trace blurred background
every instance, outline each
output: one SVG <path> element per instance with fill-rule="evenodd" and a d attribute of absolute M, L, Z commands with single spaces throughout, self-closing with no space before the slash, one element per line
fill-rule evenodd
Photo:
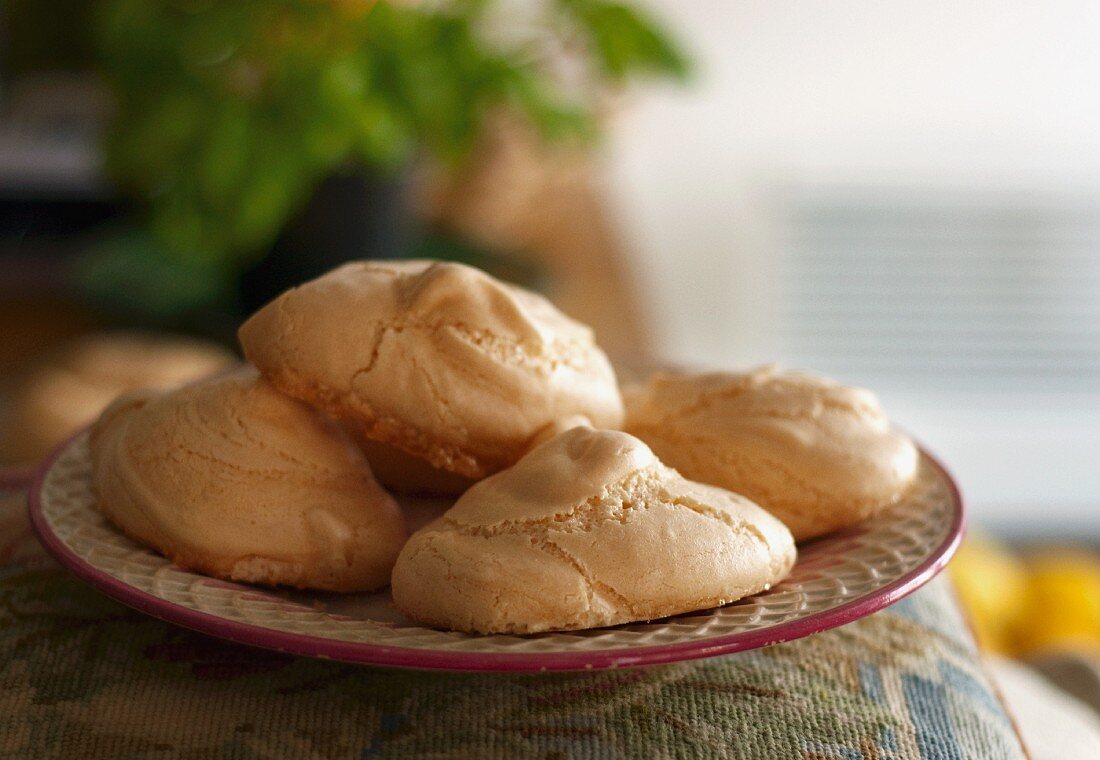
<path fill-rule="evenodd" d="M 232 350 L 239 320 L 282 289 L 351 258 L 421 256 L 462 260 L 547 293 L 569 313 L 592 324 L 609 353 L 624 363 L 661 360 L 728 369 L 776 361 L 874 389 L 895 419 L 940 455 L 958 476 L 984 540 L 971 543 L 955 568 L 987 646 L 1012 653 L 1100 647 L 1100 463 L 1100 8 L 1089 2 L 882 2 L 507 0 L 369 2 L 365 0 L 67 0 L 50 3 L 8 0 L 3 5 L 0 68 L 0 368 L 7 464 L 24 466 L 121 388 L 173 379 L 224 354 L 197 339 Z M 1033 631 L 1027 600 L 1056 598 L 1066 615 Z M 118 329 L 147 331 L 137 343 L 77 342 L 79 337 Z M 154 360 L 148 332 L 191 336 Z M 179 372 L 149 376 L 172 361 Z"/>

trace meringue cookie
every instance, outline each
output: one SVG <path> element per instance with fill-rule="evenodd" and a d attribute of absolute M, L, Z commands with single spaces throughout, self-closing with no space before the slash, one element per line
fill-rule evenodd
<path fill-rule="evenodd" d="M 406 615 L 425 624 L 455 630 L 486 633 L 521 633 L 589 628 L 657 618 L 717 606 L 769 588 L 787 575 L 794 563 L 795 547 L 789 531 L 776 519 L 746 499 L 714 487 L 691 482 L 661 464 L 646 445 L 625 433 L 578 426 L 535 448 L 511 468 L 473 485 L 441 518 L 412 535 L 399 556 L 392 577 L 393 600 Z"/>
<path fill-rule="evenodd" d="M 396 447 L 434 466 L 476 480 L 515 463 L 540 431 L 560 418 L 581 413 L 600 426 L 617 427 L 622 421 L 622 405 L 613 370 L 587 327 L 565 316 L 541 296 L 497 280 L 476 269 L 459 264 L 423 261 L 349 263 L 318 279 L 288 291 L 256 313 L 241 327 L 239 335 L 246 356 L 278 390 L 315 406 L 354 429 L 361 438 Z"/>
<path fill-rule="evenodd" d="M 100 510 L 132 539 L 155 549 L 183 567 L 230 580 L 338 591 L 374 590 L 386 585 L 394 561 L 408 532 L 397 504 L 374 480 L 360 452 L 336 425 L 303 404 L 277 392 L 250 368 L 167 392 L 135 392 L 114 402 L 94 425 L 90 435 L 94 490 Z"/>
<path fill-rule="evenodd" d="M 92 422 L 109 403 L 123 393 L 144 388 L 166 388 L 216 373 L 237 362 L 234 356 L 219 346 L 201 341 L 139 332 L 121 332 L 90 336 L 79 340 L 53 353 L 22 377 L 9 394 L 4 405 L 8 413 L 0 430 L 0 461 L 16 463 L 38 461 L 75 432 Z"/>
<path fill-rule="evenodd" d="M 897 500 L 915 478 L 920 457 L 911 439 L 892 429 L 876 397 L 867 390 L 842 386 L 823 377 L 765 367 L 745 373 L 657 374 L 642 388 L 627 393 L 627 430 L 649 444 L 660 458 L 690 478 L 741 493 L 772 512 L 788 526 L 797 540 L 807 539 L 859 522 Z"/>

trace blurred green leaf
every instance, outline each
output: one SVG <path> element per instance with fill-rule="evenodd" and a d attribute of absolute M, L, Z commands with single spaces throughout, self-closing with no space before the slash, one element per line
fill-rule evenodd
<path fill-rule="evenodd" d="M 659 25 L 641 11 L 620 3 L 601 0 L 557 0 L 561 9 L 576 21 L 591 44 L 594 56 L 607 76 L 614 81 L 622 81 L 630 75 L 639 72 L 684 78 L 688 75 L 690 68 L 686 57 L 675 43 L 660 29 Z"/>
<path fill-rule="evenodd" d="M 112 311 L 157 318 L 165 318 L 224 301 L 228 296 L 228 277 L 212 263 L 174 256 L 160 249 L 154 237 L 143 231 L 135 231 L 117 235 L 93 247 L 77 260 L 72 274 L 79 288 L 93 301 L 109 306 Z"/>
<path fill-rule="evenodd" d="M 201 153 L 195 168 L 198 173 L 201 191 L 205 202 L 214 206 L 228 203 L 235 191 L 239 190 L 241 176 L 247 164 L 252 146 L 251 137 L 252 128 L 248 111 L 238 103 L 230 103 L 217 112 L 209 128 L 206 147 Z"/>

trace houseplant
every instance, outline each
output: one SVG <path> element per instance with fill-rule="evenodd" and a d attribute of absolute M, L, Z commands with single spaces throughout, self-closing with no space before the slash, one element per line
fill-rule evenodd
<path fill-rule="evenodd" d="M 92 296 L 133 312 L 164 315 L 206 309 L 232 300 L 235 279 L 264 255 L 327 180 L 349 175 L 393 187 L 408 166 L 423 156 L 458 165 L 470 153 L 493 113 L 507 109 L 529 122 L 544 140 L 589 139 L 595 132 L 599 94 L 637 75 L 684 76 L 685 58 L 648 17 L 624 4 L 602 0 L 546 0 L 527 7 L 529 24 L 516 25 L 503 3 L 486 0 L 372 3 L 353 0 L 103 0 L 97 27 L 104 73 L 118 105 L 106 142 L 106 168 L 120 189 L 138 202 L 136 224 L 94 246 L 78 268 L 79 281 Z M 582 76 L 561 77 L 563 62 Z"/>

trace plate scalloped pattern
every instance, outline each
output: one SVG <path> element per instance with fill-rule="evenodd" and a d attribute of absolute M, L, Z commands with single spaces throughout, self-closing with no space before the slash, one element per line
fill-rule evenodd
<path fill-rule="evenodd" d="M 718 608 L 651 622 L 574 632 L 480 636 L 435 630 L 405 620 L 391 605 L 388 592 L 344 597 L 277 591 L 217 580 L 183 570 L 119 533 L 95 508 L 90 483 L 90 462 L 86 434 L 80 434 L 41 472 L 31 498 L 32 521 L 49 550 L 85 580 L 114 597 L 161 618 L 232 640 L 303 654 L 369 663 L 434 668 L 492 670 L 532 670 L 622 666 L 679 660 L 753 648 L 814 633 L 868 615 L 921 586 L 944 566 L 962 534 L 962 502 L 952 480 L 938 463 L 923 452 L 917 481 L 904 499 L 859 526 L 803 545 L 791 576 L 767 592 Z"/>

